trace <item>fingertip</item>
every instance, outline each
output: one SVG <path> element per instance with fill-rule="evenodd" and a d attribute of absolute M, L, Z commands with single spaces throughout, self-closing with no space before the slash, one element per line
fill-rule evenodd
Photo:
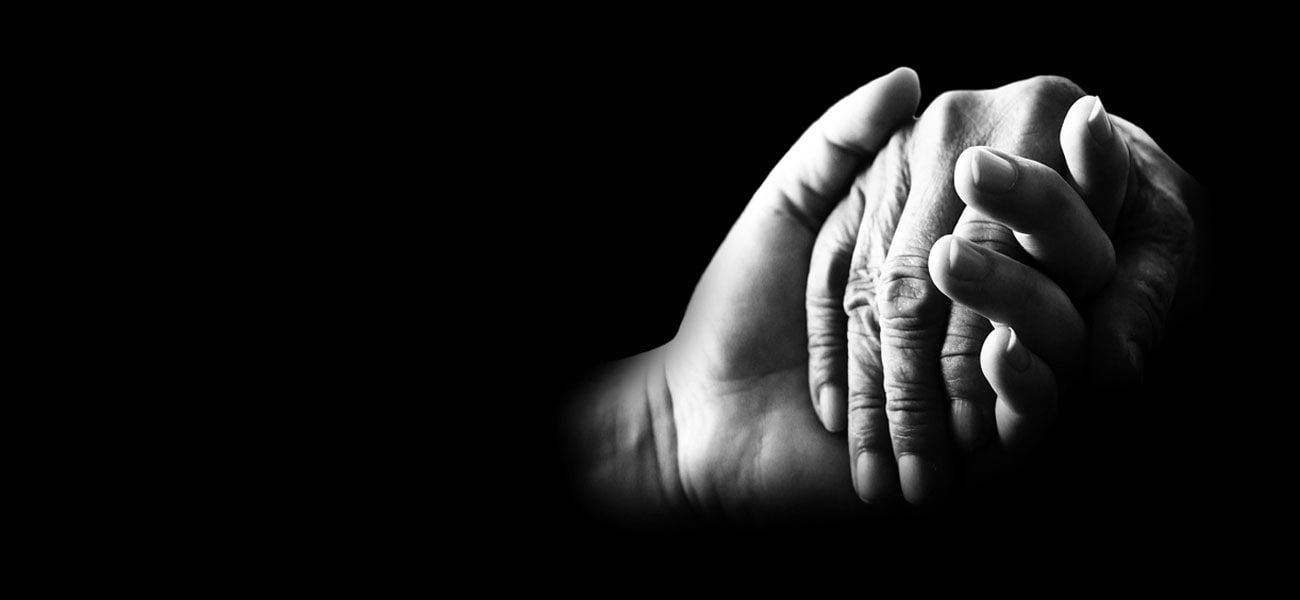
<path fill-rule="evenodd" d="M 1051 369 L 1025 345 L 1019 334 L 1010 326 L 997 327 L 990 333 L 981 350 L 981 366 L 988 381 L 998 395 L 1012 397 L 1015 410 L 1023 411 L 1034 407 L 1020 405 L 1020 398 L 1036 398 L 1042 395 L 1048 386 Z M 1054 380 L 1051 384 L 1054 390 Z"/>
<path fill-rule="evenodd" d="M 892 458 L 871 452 L 863 452 L 858 455 L 855 465 L 854 481 L 857 494 L 862 501 L 871 504 L 887 503 L 895 498 L 895 488 L 898 478 Z"/>
<path fill-rule="evenodd" d="M 920 102 L 921 92 L 919 77 L 915 71 L 909 67 L 899 67 L 875 81 L 880 83 L 875 102 L 882 106 L 886 106 L 890 109 L 884 112 L 891 121 L 899 121 L 915 115 Z"/>
<path fill-rule="evenodd" d="M 962 151 L 954 165 L 953 181 L 955 190 L 964 203 L 979 209 L 990 205 L 1001 206 L 1008 201 L 1008 195 L 1012 193 L 1020 184 L 1022 167 L 1016 164 L 1022 159 L 987 146 L 971 146 Z"/>
<path fill-rule="evenodd" d="M 928 262 L 931 279 L 939 290 L 955 302 L 961 302 L 969 297 L 971 289 L 982 286 L 996 267 L 988 251 L 977 244 L 959 236 L 950 234 L 942 237 L 932 246 Z"/>
<path fill-rule="evenodd" d="M 1077 99 L 1067 112 L 1060 134 L 1062 146 L 1084 142 L 1090 143 L 1101 149 L 1110 149 L 1114 136 L 1114 129 L 1107 112 L 1099 97 L 1094 95 L 1086 95 Z"/>
<path fill-rule="evenodd" d="M 912 69 L 900 67 L 863 85 L 829 109 L 822 119 L 823 134 L 836 145 L 851 148 L 860 152 L 876 152 L 896 129 L 914 115 L 920 100 L 919 80 Z"/>
<path fill-rule="evenodd" d="M 1098 221 L 1107 232 L 1111 229 L 1122 201 L 1128 175 L 1129 161 L 1128 149 L 1123 137 L 1116 134 L 1114 123 L 1098 96 L 1084 96 L 1075 101 L 1067 113 L 1060 132 L 1060 143 L 1068 170 L 1079 192 Z"/>
<path fill-rule="evenodd" d="M 1112 126 L 1099 96 L 1091 96 L 1092 103 L 1087 120 L 1089 134 L 1098 143 L 1104 146 L 1110 142 L 1114 135 Z"/>
<path fill-rule="evenodd" d="M 983 413 L 974 403 L 964 400 L 953 400 L 950 418 L 956 443 L 960 450 L 968 454 L 983 447 L 988 441 L 990 428 Z"/>
<path fill-rule="evenodd" d="M 937 460 L 933 457 L 925 457 L 915 454 L 905 454 L 898 459 L 899 478 L 904 498 L 909 504 L 923 504 L 935 501 L 942 497 L 945 490 L 947 473 L 941 461 Z"/>
<path fill-rule="evenodd" d="M 915 70 L 908 66 L 899 66 L 891 72 L 891 75 L 898 76 L 904 76 L 908 77 L 919 85 L 919 76 Z"/>
<path fill-rule="evenodd" d="M 912 98 L 913 112 L 918 104 L 921 96 L 921 88 L 918 73 L 910 67 L 904 66 L 900 66 L 890 73 L 890 77 L 896 80 L 899 87 L 899 91 L 907 93 L 907 97 Z"/>
<path fill-rule="evenodd" d="M 962 248 L 957 236 L 949 234 L 940 238 L 931 248 L 928 264 L 930 277 L 936 288 L 951 300 L 959 296 L 961 280 L 954 275 L 954 257 L 962 259 Z"/>
<path fill-rule="evenodd" d="M 968 147 L 959 154 L 954 166 L 953 182 L 955 190 L 963 203 L 969 205 L 977 200 L 978 190 L 975 185 L 973 173 L 973 168 L 975 156 L 978 151 L 978 147 Z"/>
<path fill-rule="evenodd" d="M 976 147 L 972 149 L 970 163 L 970 174 L 972 183 L 982 191 L 992 194 L 1002 194 L 1010 191 L 1015 185 L 1019 175 L 1014 163 L 985 147 Z"/>
<path fill-rule="evenodd" d="M 997 394 L 994 415 L 999 437 L 1004 447 L 1010 450 L 1027 447 L 1042 436 L 1055 417 L 1057 401 L 1056 379 L 1049 368 L 1025 346 L 1014 330 L 1008 327 L 999 327 L 987 338 L 981 353 L 981 364 L 987 379 Z"/>
<path fill-rule="evenodd" d="M 986 377 L 990 379 L 990 383 L 1000 370 L 1001 355 L 1007 347 L 1011 336 L 1011 327 L 996 327 L 989 334 L 981 350 L 981 367 L 985 373 Z"/>
<path fill-rule="evenodd" d="M 946 288 L 948 279 L 947 274 L 951 258 L 953 241 L 955 236 L 951 234 L 947 234 L 938 239 L 931 247 L 928 263 L 929 272 L 932 280 L 940 290 L 948 296 L 949 292 Z"/>
<path fill-rule="evenodd" d="M 847 424 L 847 394 L 839 385 L 828 384 L 822 387 L 819 396 L 819 412 L 823 426 L 830 432 L 837 433 L 845 431 Z"/>
<path fill-rule="evenodd" d="M 1005 356 L 1006 361 L 1012 369 L 1018 372 L 1024 372 L 1029 368 L 1031 361 L 1031 356 L 1021 340 L 1012 327 L 1006 327 L 1009 333 L 1005 344 L 1002 351 Z"/>
<path fill-rule="evenodd" d="M 1094 109 L 1097 105 L 1097 96 L 1084 96 L 1077 99 L 1067 112 L 1060 133 L 1060 142 L 1063 149 L 1067 149 L 1078 146 L 1081 142 L 1092 141 L 1096 139 L 1089 131 L 1089 124 Z"/>

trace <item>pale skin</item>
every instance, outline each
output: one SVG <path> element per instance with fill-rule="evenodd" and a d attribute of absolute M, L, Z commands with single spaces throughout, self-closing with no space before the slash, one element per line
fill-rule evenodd
<path fill-rule="evenodd" d="M 853 452 L 844 453 L 845 436 L 833 432 L 834 414 L 815 412 L 810 374 L 807 296 L 800 283 L 807 282 L 823 223 L 854 184 L 855 177 L 900 126 L 910 126 L 920 93 L 915 73 L 901 69 L 870 83 L 835 105 L 801 137 L 764 182 L 729 233 L 698 285 L 676 338 L 666 346 L 615 366 L 577 406 L 573 421 L 579 439 L 594 440 L 585 464 L 595 491 L 619 504 L 653 509 L 683 505 L 730 514 L 754 514 L 791 506 L 852 507 L 862 498 Z M 981 340 L 980 370 L 998 393 L 993 426 L 998 439 L 1009 444 L 1039 435 L 1049 418 L 1056 387 L 1050 348 L 1032 348 L 1028 339 L 1001 328 Z M 923 257 L 943 292 L 970 302 L 976 313 L 1000 316 L 998 298 L 964 297 L 961 285 L 948 286 L 946 273 L 967 251 L 982 252 L 938 233 Z M 994 266 L 989 276 L 1012 290 L 1017 283 L 1047 288 L 1053 280 L 1031 269 L 1038 279 L 987 256 Z M 910 204 L 904 210 L 893 241 L 906 234 Z M 1090 278 L 1068 269 L 1054 275 L 1068 282 Z M 1000 319 L 1019 331 L 1014 318 Z M 1067 342 L 1081 347 L 1083 338 Z"/>
<path fill-rule="evenodd" d="M 886 192 L 853 195 L 833 213 L 819 236 L 808 287 L 810 394 L 828 431 L 847 431 L 856 490 L 865 502 L 881 502 L 902 496 L 914 504 L 941 497 L 954 477 L 952 446 L 968 453 L 983 448 L 995 455 L 1011 442 L 1033 435 L 1009 434 L 997 426 L 1014 421 L 989 362 L 989 344 L 1010 342 L 1011 333 L 994 331 L 994 324 L 1015 328 L 1032 358 L 1026 376 L 1041 383 L 1037 393 L 1017 385 L 1023 407 L 1054 405 L 1055 387 L 1041 371 L 1073 379 L 1083 372 L 1094 386 L 1119 386 L 1141 370 L 1141 357 L 1156 341 L 1179 277 L 1191 258 L 1191 222 L 1185 204 L 1196 197 L 1197 186 L 1140 130 L 1119 118 L 1109 118 L 1098 98 L 1083 96 L 1073 84 L 1058 78 L 1037 78 L 987 91 L 940 95 L 912 131 L 908 191 L 891 182 L 866 181 L 860 188 Z M 986 256 L 995 266 L 987 276 L 971 283 L 953 276 L 951 265 L 979 263 Z M 970 145 L 954 161 L 932 159 L 951 148 Z M 881 235 L 881 223 L 894 224 L 894 236 Z M 1049 423 L 1051 410 L 1043 409 L 1039 420 Z"/>

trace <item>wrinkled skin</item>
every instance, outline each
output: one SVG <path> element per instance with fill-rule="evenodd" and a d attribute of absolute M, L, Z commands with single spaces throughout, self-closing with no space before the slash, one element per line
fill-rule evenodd
<path fill-rule="evenodd" d="M 780 165 L 739 220 L 700 281 L 677 337 L 666 349 L 662 373 L 671 397 L 677 471 L 685 498 L 696 507 L 733 514 L 801 506 L 856 506 L 843 436 L 827 432 L 812 408 L 818 381 L 844 380 L 850 393 L 849 431 L 852 457 L 869 450 L 885 456 L 922 456 L 922 471 L 949 476 L 953 415 L 980 415 L 989 393 L 979 374 L 979 347 L 990 327 L 987 321 L 947 302 L 928 280 L 925 263 L 934 240 L 955 230 L 1009 255 L 1022 256 L 1007 229 L 964 209 L 952 190 L 952 163 L 966 146 L 989 144 L 1061 169 L 1063 161 L 1057 136 L 1062 116 L 1081 91 L 1062 79 L 1040 78 L 995 90 L 942 94 L 914 124 L 903 124 L 860 176 L 844 175 L 826 185 L 781 185 Z M 1132 150 L 1131 176 L 1115 234 L 1118 275 L 1087 309 L 1089 336 L 1070 341 L 1050 362 L 1066 371 L 1085 363 L 1112 382 L 1140 374 L 1140 356 L 1128 360 L 1128 348 L 1145 351 L 1154 345 L 1191 249 L 1191 223 L 1185 206 L 1196 185 L 1139 130 L 1121 122 L 1117 128 Z M 817 358 L 817 348 L 833 348 L 846 330 L 850 360 L 842 372 Z M 826 277 L 826 298 L 805 297 L 811 262 L 813 277 Z M 943 479 L 918 486 L 917 499 L 940 492 Z M 817 229 L 831 208 L 831 196 L 843 198 L 820 237 Z M 811 195 L 821 212 L 780 208 L 806 202 Z M 852 253 L 826 251 L 858 245 Z M 950 399 L 972 406 L 950 409 Z M 789 202 L 760 201 L 767 194 Z M 810 382 L 809 344 L 814 348 Z M 858 167 L 869 163 L 863 151 Z M 817 272 L 820 263 L 836 267 Z M 971 432 L 988 427 L 976 422 Z"/>
<path fill-rule="evenodd" d="M 954 233 L 1020 260 L 1027 258 L 1008 228 L 963 205 L 951 185 L 956 155 L 969 146 L 984 145 L 1042 162 L 1066 174 L 1058 136 L 1065 112 L 1083 92 L 1067 80 L 1044 76 L 983 92 L 950 92 L 939 96 L 911 130 L 899 131 L 889 149 L 855 185 L 848 199 L 830 217 L 815 249 L 808 297 L 811 398 L 818 398 L 824 385 L 848 386 L 848 434 L 856 487 L 865 501 L 893 500 L 901 492 L 912 503 L 940 497 L 954 476 L 952 439 L 968 453 L 995 442 L 993 394 L 979 368 L 980 349 L 993 324 L 965 307 L 949 303 L 930 280 L 927 263 L 930 248 L 943 234 Z M 1194 182 L 1140 130 L 1117 118 L 1115 128 L 1131 150 L 1128 184 L 1108 207 L 1093 207 L 1106 226 L 1122 210 L 1113 241 L 1119 256 L 1117 277 L 1094 297 L 1077 298 L 1079 312 L 1092 324 L 1090 338 L 1083 329 L 1064 322 L 1052 342 L 1036 348 L 1067 382 L 1090 364 L 1089 380 L 1104 387 L 1131 383 L 1141 372 L 1141 358 L 1157 341 L 1181 273 L 1190 264 L 1193 234 L 1187 206 L 1199 193 Z"/>

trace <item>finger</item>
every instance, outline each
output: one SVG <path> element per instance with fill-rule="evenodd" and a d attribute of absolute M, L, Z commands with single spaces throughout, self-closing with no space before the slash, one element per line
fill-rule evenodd
<path fill-rule="evenodd" d="M 996 324 L 1013 326 L 1027 343 L 1058 373 L 1069 374 L 1076 372 L 1080 365 L 1085 332 L 1082 318 L 1061 288 L 1039 271 L 994 251 L 989 250 L 959 237 L 949 235 L 939 240 L 930 252 L 929 267 L 935 283 L 952 301 L 968 307 Z"/>
<path fill-rule="evenodd" d="M 804 133 L 775 167 L 761 189 L 769 192 L 762 196 L 774 213 L 788 216 L 815 232 L 843 194 L 851 179 L 865 160 L 877 151 L 898 126 L 914 115 L 920 96 L 919 79 L 913 69 L 902 67 L 866 84 L 835 104 Z"/>
<path fill-rule="evenodd" d="M 795 145 L 774 171 L 771 180 L 785 189 L 780 195 L 788 199 L 803 198 L 817 204 L 842 194 L 840 180 L 857 170 L 863 160 L 876 151 L 898 125 L 913 114 L 919 101 L 919 80 L 912 69 L 901 68 L 864 86 L 832 107 Z M 808 323 L 810 396 L 823 425 L 831 432 L 845 429 L 847 398 L 846 315 L 843 310 L 842 296 L 848 275 L 849 261 L 865 201 L 858 190 L 833 218 L 818 230 L 810 264 L 806 301 Z M 798 208 L 798 202 L 790 201 L 790 215 L 814 213 L 816 208 Z"/>
<path fill-rule="evenodd" d="M 1041 163 L 984 147 L 972 147 L 961 153 L 955 169 L 954 183 L 960 197 L 970 206 L 1009 226 L 1016 234 L 1016 238 L 1031 257 L 1074 298 L 1086 297 L 1106 284 L 1114 271 L 1114 250 L 1109 239 L 1076 191 L 1053 169 Z"/>
<path fill-rule="evenodd" d="M 900 135 L 875 157 L 871 170 L 866 170 L 861 187 L 866 198 L 852 253 L 849 278 L 844 290 L 843 312 L 848 316 L 848 396 L 847 433 L 854 486 L 860 498 L 869 504 L 894 501 L 899 496 L 899 479 L 889 434 L 880 352 L 880 332 L 876 300 L 877 279 L 890 247 L 890 234 L 896 231 L 905 201 L 904 139 Z"/>
<path fill-rule="evenodd" d="M 954 441 L 963 452 L 970 453 L 984 446 L 997 435 L 994 417 L 995 395 L 982 372 L 980 361 L 981 349 L 993 326 L 989 320 L 960 303 L 952 305 L 942 352 L 941 368 L 945 391 L 950 401 L 950 420 Z M 963 212 L 954 231 L 955 235 L 1018 260 L 1024 259 L 1024 254 L 1010 229 L 968 206 Z"/>
<path fill-rule="evenodd" d="M 1172 265 L 1156 247 L 1142 246 L 1123 254 L 1115 279 L 1098 297 L 1091 310 L 1092 368 L 1101 375 L 1095 380 L 1100 383 L 1124 386 L 1133 384 L 1140 380 L 1145 364 L 1145 358 L 1160 340 L 1177 283 L 1177 276 Z"/>
<path fill-rule="evenodd" d="M 1038 357 L 1030 351 L 1012 328 L 998 327 L 990 334 L 984 343 L 981 354 L 981 363 L 984 374 L 997 395 L 995 411 L 998 435 L 1003 447 L 1013 451 L 1025 448 L 1042 438 L 1056 414 L 1058 401 L 1056 379 L 1050 368 Z"/>
<path fill-rule="evenodd" d="M 964 306 L 954 305 L 949 317 L 948 328 L 941 355 L 941 368 L 945 392 L 950 402 L 949 419 L 954 441 L 963 452 L 970 453 L 984 446 L 990 439 L 993 432 L 993 407 L 994 395 L 980 369 L 979 356 L 983 339 L 994 328 L 989 320 Z"/>
<path fill-rule="evenodd" d="M 886 397 L 883 387 L 883 369 L 881 365 L 880 327 L 874 306 L 861 308 L 850 313 L 848 327 L 848 345 L 849 355 L 848 370 L 849 388 L 847 429 L 854 487 L 862 501 L 870 503 L 880 503 L 894 500 L 899 494 L 899 476 L 890 438 L 889 423 L 886 413 Z"/>
<path fill-rule="evenodd" d="M 1108 234 L 1112 232 L 1126 192 L 1130 162 L 1129 150 L 1122 137 L 1117 135 L 1099 97 L 1085 96 L 1074 103 L 1067 114 L 1060 133 L 1060 143 L 1071 176 L 1080 195 L 1084 200 L 1102 230 Z"/>
<path fill-rule="evenodd" d="M 1091 380 L 1105 386 L 1127 386 L 1140 380 L 1147 357 L 1160 341 L 1181 278 L 1194 259 L 1194 225 L 1188 209 L 1202 201 L 1202 190 L 1143 130 L 1117 117 L 1112 117 L 1112 124 L 1126 135 L 1133 165 L 1146 176 L 1131 179 L 1125 199 L 1123 223 L 1116 231 L 1117 270 L 1114 279 L 1095 299 L 1090 316 Z"/>
<path fill-rule="evenodd" d="M 942 383 L 941 356 L 950 307 L 948 300 L 935 288 L 927 270 L 927 259 L 932 242 L 955 226 L 962 208 L 952 188 L 952 160 L 947 153 L 919 153 L 909 164 L 911 177 L 906 203 L 883 264 L 875 275 L 880 345 L 879 375 L 883 378 L 884 412 L 902 493 L 909 503 L 920 503 L 940 497 L 951 483 L 952 465 L 948 450 L 949 404 Z M 921 147 L 943 147 L 970 97 L 955 93 L 935 98 L 913 131 L 912 143 Z M 850 378 L 850 410 L 853 410 L 854 380 Z M 878 410 L 865 413 L 868 418 L 879 418 Z"/>
<path fill-rule="evenodd" d="M 843 296 L 849 274 L 850 263 L 865 200 L 860 187 L 854 187 L 849 196 L 834 209 L 819 232 L 813 248 L 806 293 L 806 306 L 808 329 L 808 359 L 810 397 L 824 427 L 831 432 L 844 431 L 846 427 L 848 378 L 847 315 L 843 307 Z"/>
<path fill-rule="evenodd" d="M 736 358 L 735 365 L 802 367 L 807 364 L 807 347 L 764 343 L 776 339 L 806 339 L 806 320 L 800 318 L 773 323 L 771 329 L 744 327 L 741 316 L 751 314 L 787 314 L 791 307 L 804 307 L 805 292 L 798 284 L 807 280 L 812 249 L 818 230 L 860 165 L 902 123 L 910 119 L 920 94 L 915 73 L 905 68 L 870 82 L 833 106 L 801 136 L 759 188 L 727 236 L 698 284 L 678 336 L 697 344 L 725 344 L 715 351 Z M 696 333 L 722 330 L 728 334 L 695 340 Z M 752 374 L 742 368 L 729 375 L 740 376 Z"/>

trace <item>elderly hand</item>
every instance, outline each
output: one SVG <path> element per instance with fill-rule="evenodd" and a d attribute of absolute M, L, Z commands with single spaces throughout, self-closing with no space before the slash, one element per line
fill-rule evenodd
<path fill-rule="evenodd" d="M 1186 205 L 1199 193 L 1196 186 L 1142 131 L 1116 118 L 1114 126 L 1097 99 L 1086 97 L 1068 81 L 1044 76 L 985 92 L 947 93 L 937 99 L 914 126 L 899 133 L 832 215 L 818 239 L 808 286 L 810 390 L 825 426 L 834 432 L 847 426 L 855 487 L 866 502 L 902 496 L 914 503 L 940 496 L 955 470 L 947 441 L 950 427 L 959 446 L 969 452 L 996 440 L 1006 445 L 1040 434 L 1054 407 L 1057 374 L 1070 381 L 1087 360 L 1094 382 L 1114 384 L 1132 380 L 1141 370 L 1141 357 L 1156 341 L 1180 274 L 1190 260 L 1192 233 Z M 1010 326 L 990 334 L 995 322 Z"/>
<path fill-rule="evenodd" d="M 569 421 L 585 481 L 604 506 L 623 512 L 656 512 L 680 506 L 733 515 L 768 511 L 791 505 L 857 507 L 841 438 L 823 429 L 809 406 L 804 291 L 814 241 L 824 220 L 888 137 L 915 113 L 920 94 L 916 73 L 902 68 L 867 84 L 833 106 L 801 136 L 761 185 L 721 245 L 695 289 L 676 337 L 666 346 L 616 365 L 579 398 Z"/>
<path fill-rule="evenodd" d="M 752 514 L 792 505 L 852 507 L 861 499 L 888 498 L 900 489 L 913 502 L 932 496 L 951 475 L 947 444 L 950 398 L 955 398 L 950 422 L 963 446 L 975 447 L 1000 435 L 1008 442 L 1040 430 L 1056 388 L 1055 379 L 1076 370 L 1085 346 L 1097 357 L 1134 342 L 1145 349 L 1154 341 L 1187 251 L 1190 227 L 1183 204 L 1191 182 L 1135 129 L 1117 122 L 1115 138 L 1133 150 L 1131 158 L 1057 138 L 1068 108 L 1082 94 L 1064 79 L 1040 78 L 987 92 L 945 93 L 913 124 L 920 87 L 914 72 L 901 68 L 842 99 L 801 136 L 760 187 L 724 241 L 697 286 L 677 336 L 666 346 L 618 365 L 576 406 L 574 438 L 584 454 L 586 479 L 613 506 L 685 506 L 729 514 Z M 958 159 L 964 149 L 984 143 L 1020 169 L 1000 196 L 957 193 L 961 187 L 998 181 L 977 149 Z M 1047 190 L 1072 216 L 1064 224 L 1038 219 L 1015 203 Z M 970 264 L 968 250 L 991 265 L 991 286 L 962 286 L 951 265 Z M 1087 252 L 1063 253 L 1046 234 L 1053 226 L 1089 244 Z M 1110 381 L 1140 369 L 1140 363 L 1093 360 Z M 836 430 L 848 408 L 849 457 Z M 1113 238 L 1083 226 L 1118 221 Z M 1034 301 L 1007 304 L 1026 288 L 1035 291 Z M 977 244 L 938 240 L 953 231 Z M 994 334 L 988 316 L 1014 327 Z M 1000 255 L 1032 261 L 1033 270 Z M 951 305 L 936 284 L 963 304 Z M 977 209 L 996 214 L 1017 232 Z M 980 347 L 988 357 L 981 373 Z M 999 370 L 1029 364 L 1026 371 Z M 998 257 L 975 244 L 1001 251 Z"/>

